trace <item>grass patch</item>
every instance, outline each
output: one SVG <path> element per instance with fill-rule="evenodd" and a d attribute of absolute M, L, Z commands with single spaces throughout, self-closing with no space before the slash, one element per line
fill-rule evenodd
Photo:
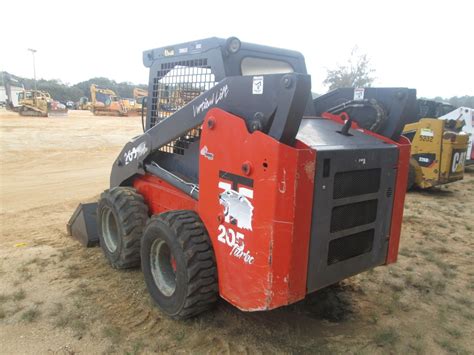
<path fill-rule="evenodd" d="M 426 273 L 419 278 L 415 278 L 412 274 L 405 275 L 405 281 L 406 285 L 412 287 L 425 294 L 434 291 L 437 295 L 443 294 L 446 288 L 446 280 L 441 278 L 436 279 L 432 273 Z"/>
<path fill-rule="evenodd" d="M 22 289 L 21 289 L 17 291 L 13 294 L 13 300 L 18 301 L 20 301 L 26 298 L 26 292 Z"/>
<path fill-rule="evenodd" d="M 383 330 L 376 333 L 373 339 L 376 344 L 381 347 L 388 346 L 393 346 L 400 338 L 400 336 L 394 328 L 389 328 L 384 330 Z"/>
<path fill-rule="evenodd" d="M 455 345 L 450 341 L 447 339 L 439 339 L 435 338 L 434 340 L 438 345 L 449 353 L 456 354 L 468 354 L 468 352 L 460 347 Z"/>
<path fill-rule="evenodd" d="M 40 314 L 40 311 L 34 308 L 31 308 L 23 313 L 21 316 L 21 320 L 25 321 L 26 322 L 32 322 L 38 318 Z"/>
<path fill-rule="evenodd" d="M 32 276 L 32 275 L 29 269 L 26 265 L 24 265 L 17 269 L 17 271 L 20 275 L 20 279 L 23 281 L 27 281 L 31 280 Z"/>
<path fill-rule="evenodd" d="M 80 275 L 78 267 L 74 265 L 68 265 L 66 269 L 67 273 L 67 275 L 66 273 L 67 278 L 71 279 L 75 279 L 80 277 Z"/>
<path fill-rule="evenodd" d="M 457 302 L 457 303 L 467 307 L 471 308 L 473 304 L 473 301 L 470 299 L 466 297 L 456 297 L 454 298 Z"/>
<path fill-rule="evenodd" d="M 0 294 L 0 304 L 2 304 L 8 301 L 11 297 L 10 295 L 4 294 Z"/>
<path fill-rule="evenodd" d="M 130 351 L 125 351 L 125 354 L 128 355 L 135 355 L 139 354 L 143 349 L 144 351 L 145 346 L 144 342 L 140 339 L 137 339 L 139 340 L 135 340 L 132 344 L 131 349 Z"/>
<path fill-rule="evenodd" d="M 462 334 L 458 329 L 450 328 L 446 328 L 445 330 L 450 336 L 455 338 L 457 339 L 461 337 L 462 335 Z"/>
<path fill-rule="evenodd" d="M 119 343 L 121 339 L 122 333 L 121 329 L 119 327 L 111 326 L 107 326 L 109 327 L 105 327 L 102 332 L 104 337 L 109 338 L 115 345 L 115 343 Z"/>
<path fill-rule="evenodd" d="M 56 317 L 63 312 L 64 307 L 62 303 L 54 303 L 52 308 L 50 312 L 49 311 L 49 316 L 54 317 Z"/>
<path fill-rule="evenodd" d="M 79 338 L 82 338 L 87 328 L 86 323 L 82 320 L 80 312 L 72 311 L 65 314 L 64 313 L 61 308 L 59 315 L 54 322 L 54 326 L 61 328 L 69 327 L 74 331 L 74 335 Z"/>

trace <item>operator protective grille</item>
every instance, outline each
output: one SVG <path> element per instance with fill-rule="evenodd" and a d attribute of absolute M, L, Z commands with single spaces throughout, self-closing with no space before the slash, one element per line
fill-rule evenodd
<path fill-rule="evenodd" d="M 340 172 L 335 174 L 333 196 L 334 199 L 344 198 L 378 192 L 380 187 L 381 169 L 377 168 L 378 169 L 354 170 L 355 171 Z"/>
<path fill-rule="evenodd" d="M 187 60 L 163 63 L 158 71 L 156 76 L 153 81 L 152 97 L 150 118 L 151 126 L 154 126 L 162 120 L 170 116 L 205 91 L 209 90 L 216 84 L 214 75 L 206 59 L 195 59 L 193 60 Z M 182 136 L 160 148 L 161 151 L 182 155 L 190 143 L 200 138 L 200 127 L 199 125 Z"/>
<path fill-rule="evenodd" d="M 372 249 L 374 238 L 374 228 L 366 231 L 361 232 L 343 237 L 330 241 L 328 255 L 327 264 L 330 265 L 364 254 L 370 252 Z"/>
<path fill-rule="evenodd" d="M 377 200 L 376 199 L 334 207 L 332 211 L 330 229 L 331 233 L 367 224 L 374 222 L 377 214 Z"/>

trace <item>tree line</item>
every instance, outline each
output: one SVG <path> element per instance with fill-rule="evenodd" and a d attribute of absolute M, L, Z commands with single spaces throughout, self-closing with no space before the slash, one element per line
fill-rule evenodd
<path fill-rule="evenodd" d="M 76 102 L 82 97 L 87 97 L 90 101 L 90 85 L 95 84 L 99 86 L 113 90 L 119 96 L 125 98 L 129 98 L 133 97 L 133 89 L 136 87 L 147 89 L 147 85 L 143 84 L 135 85 L 129 82 L 119 82 L 103 77 L 96 77 L 73 85 L 69 85 L 58 80 L 47 80 L 41 79 L 37 80 L 37 89 L 49 92 L 52 97 L 57 100 L 63 102 L 71 101 Z M 333 69 L 328 69 L 326 79 L 322 82 L 331 90 L 343 87 L 370 87 L 375 79 L 374 75 L 375 71 L 371 66 L 368 58 L 366 54 L 359 54 L 357 48 L 353 48 L 349 59 L 346 63 L 337 66 Z M 464 96 L 447 98 L 437 97 L 429 99 L 441 102 L 447 102 L 456 107 L 470 107 L 474 108 L 474 96 Z M 34 89 L 34 79 L 17 77 L 12 75 L 27 89 Z M 3 77 L 3 72 L 0 72 L 0 77 Z"/>

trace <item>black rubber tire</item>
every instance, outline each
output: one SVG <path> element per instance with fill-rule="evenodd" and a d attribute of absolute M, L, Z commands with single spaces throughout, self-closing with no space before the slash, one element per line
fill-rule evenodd
<path fill-rule="evenodd" d="M 148 219 L 148 208 L 144 201 L 143 197 L 132 188 L 128 187 L 117 187 L 104 191 L 101 195 L 97 210 L 97 222 L 100 245 L 107 259 L 114 268 L 121 269 L 137 267 L 140 265 L 140 243 L 146 223 Z M 116 229 L 116 249 L 112 250 L 108 247 L 104 230 L 104 225 L 109 213 L 114 218 Z"/>
<path fill-rule="evenodd" d="M 197 315 L 211 308 L 217 300 L 218 294 L 217 268 L 211 242 L 203 223 L 195 212 L 186 210 L 179 210 L 164 213 L 151 217 L 146 227 L 141 245 L 141 265 L 147 287 L 152 299 L 163 312 L 174 319 L 186 319 Z M 154 242 L 163 242 L 167 245 L 170 255 L 175 259 L 175 270 L 172 276 L 175 288 L 169 296 L 165 295 L 159 288 L 154 278 L 151 267 L 152 247 Z"/>
<path fill-rule="evenodd" d="M 407 191 L 411 190 L 415 185 L 416 176 L 416 172 L 414 167 L 411 163 L 409 166 L 407 184 Z"/>

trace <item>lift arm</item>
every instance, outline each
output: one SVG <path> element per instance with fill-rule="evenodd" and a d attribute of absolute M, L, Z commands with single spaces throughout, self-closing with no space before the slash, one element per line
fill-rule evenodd
<path fill-rule="evenodd" d="M 242 76 L 225 78 L 212 88 L 194 99 L 170 116 L 164 119 L 141 135 L 136 137 L 126 144 L 113 165 L 110 182 L 111 187 L 130 184 L 130 179 L 137 174 L 145 174 L 145 168 L 146 160 L 152 153 L 191 130 L 200 126 L 204 120 L 207 111 L 211 108 L 217 107 L 240 117 L 246 122 L 247 127 L 250 132 L 258 130 L 287 145 L 293 145 L 299 128 L 311 87 L 310 75 L 291 73 L 260 76 Z"/>

